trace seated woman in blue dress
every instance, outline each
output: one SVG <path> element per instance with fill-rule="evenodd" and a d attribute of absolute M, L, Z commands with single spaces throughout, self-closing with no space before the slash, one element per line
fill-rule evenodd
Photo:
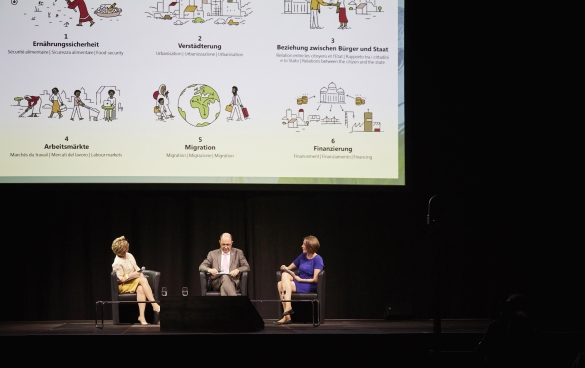
<path fill-rule="evenodd" d="M 318 239 L 314 236 L 308 236 L 303 239 L 302 248 L 302 253 L 288 267 L 281 265 L 280 269 L 282 272 L 281 280 L 277 286 L 282 300 L 290 300 L 292 292 L 301 293 L 315 293 L 317 290 L 317 282 L 320 271 L 324 269 L 324 263 L 322 257 L 316 253 L 320 247 Z M 291 315 L 294 313 L 290 302 L 283 302 L 283 318 L 273 323 L 279 325 L 292 323 Z M 299 276 L 295 275 L 292 270 L 299 268 Z"/>

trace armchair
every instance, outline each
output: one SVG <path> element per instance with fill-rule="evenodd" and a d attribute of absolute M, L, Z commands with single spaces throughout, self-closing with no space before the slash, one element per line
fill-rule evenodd
<path fill-rule="evenodd" d="M 220 292 L 211 290 L 208 287 L 208 280 L 211 275 L 206 272 L 199 271 L 199 275 L 201 290 L 201 296 L 220 296 Z M 241 274 L 239 289 L 237 293 L 238 296 L 248 296 L 248 271 L 242 271 Z"/>
<path fill-rule="evenodd" d="M 132 303 L 112 303 L 112 310 L 113 324 L 139 323 L 137 319 L 138 313 L 138 304 Z M 118 279 L 115 271 L 111 271 L 111 301 L 137 301 L 136 293 L 126 293 L 120 294 L 118 290 Z M 160 272 L 151 270 L 143 270 L 144 275 L 148 276 L 148 282 L 152 290 L 154 298 L 158 301 L 159 299 Z M 148 323 L 155 324 L 159 323 L 159 315 L 153 311 L 151 303 L 147 303 L 146 306 L 145 316 Z"/>
<path fill-rule="evenodd" d="M 312 322 L 312 312 L 309 306 L 312 304 L 305 302 L 299 303 L 295 303 L 294 300 L 318 300 L 319 307 L 317 317 L 320 324 L 324 324 L 325 300 L 325 271 L 321 270 L 318 277 L 317 288 L 317 293 L 299 293 L 293 292 L 291 295 L 292 307 L 295 312 L 291 317 L 293 322 Z M 278 303 L 278 319 L 280 319 L 283 312 L 282 303 Z M 280 270 L 276 272 L 277 283 L 281 281 L 282 272 Z M 294 272 L 298 275 L 299 270 L 295 268 Z"/>

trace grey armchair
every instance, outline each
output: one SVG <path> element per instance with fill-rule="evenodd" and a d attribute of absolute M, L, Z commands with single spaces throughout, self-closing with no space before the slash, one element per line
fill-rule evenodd
<path fill-rule="evenodd" d="M 112 310 L 113 324 L 118 325 L 118 324 L 139 323 L 137 319 L 139 312 L 137 303 L 112 303 Z M 120 294 L 118 291 L 118 279 L 115 271 L 111 271 L 111 301 L 136 301 L 137 299 L 136 293 L 126 293 Z M 160 300 L 159 295 L 160 271 L 144 270 L 143 274 L 148 276 L 148 281 L 153 293 L 155 300 Z M 154 312 L 150 303 L 146 303 L 145 317 L 148 323 L 155 324 L 159 323 L 159 314 Z"/>
<path fill-rule="evenodd" d="M 199 271 L 199 273 L 201 292 L 201 296 L 220 296 L 220 292 L 216 291 L 210 290 L 208 286 L 208 280 L 211 275 L 206 272 Z M 248 296 L 248 271 L 242 271 L 239 285 L 239 289 L 237 292 L 237 296 Z"/>
<path fill-rule="evenodd" d="M 295 303 L 294 300 L 318 300 L 319 308 L 316 312 L 317 314 L 319 324 L 324 324 L 325 302 L 325 284 L 326 280 L 325 275 L 325 271 L 321 270 L 318 277 L 317 288 L 317 293 L 297 293 L 293 292 L 291 295 L 292 304 L 291 302 L 292 308 L 295 312 L 291 317 L 293 322 L 312 322 L 312 318 L 311 303 L 305 302 L 301 302 Z M 280 319 L 283 312 L 282 303 L 277 303 L 279 308 L 278 311 L 278 319 Z M 280 270 L 276 272 L 277 283 L 281 281 L 281 276 L 282 272 Z M 294 272 L 298 275 L 299 270 L 295 268 Z"/>

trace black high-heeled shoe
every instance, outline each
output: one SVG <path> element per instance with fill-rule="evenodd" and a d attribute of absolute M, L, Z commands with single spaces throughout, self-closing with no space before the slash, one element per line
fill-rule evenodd
<path fill-rule="evenodd" d="M 292 319 L 290 319 L 282 322 L 278 321 L 274 321 L 273 324 L 275 325 L 279 325 L 292 324 Z"/>

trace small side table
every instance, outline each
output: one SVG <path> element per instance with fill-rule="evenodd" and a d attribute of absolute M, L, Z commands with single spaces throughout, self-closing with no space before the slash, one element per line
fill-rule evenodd
<path fill-rule="evenodd" d="M 102 109 L 104 109 L 106 114 L 105 119 L 107 121 L 111 121 L 111 113 L 115 108 L 115 106 L 102 106 Z"/>

